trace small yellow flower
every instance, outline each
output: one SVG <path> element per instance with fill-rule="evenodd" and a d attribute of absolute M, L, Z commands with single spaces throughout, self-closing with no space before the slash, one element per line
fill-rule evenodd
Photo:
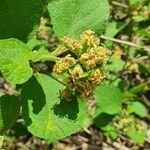
<path fill-rule="evenodd" d="M 92 71 L 91 72 L 89 76 L 89 81 L 93 82 L 91 83 L 95 85 L 101 84 L 100 83 L 104 80 L 102 79 L 106 78 L 107 72 L 105 71 L 99 70 L 101 69 L 97 69 Z"/>
<path fill-rule="evenodd" d="M 77 79 L 81 78 L 83 74 L 83 70 L 81 66 L 79 64 L 75 66 L 71 72 L 71 75 L 73 79 Z"/>
<path fill-rule="evenodd" d="M 53 71 L 59 74 L 67 70 L 73 65 L 77 62 L 75 60 L 72 56 L 71 58 L 71 55 L 68 54 L 68 55 L 61 59 L 62 60 L 57 61 L 55 65 L 54 64 L 54 68 Z"/>
<path fill-rule="evenodd" d="M 90 46 L 94 46 L 94 47 L 99 45 L 100 43 L 100 39 L 97 37 L 96 37 L 94 32 L 90 30 L 88 30 L 86 31 L 81 34 L 81 43 L 84 45 Z"/>
<path fill-rule="evenodd" d="M 92 69 L 95 67 L 96 67 L 97 64 L 106 64 L 108 60 L 109 56 L 109 52 L 107 48 L 103 46 L 98 46 L 100 47 L 94 47 L 90 49 L 87 53 L 83 53 L 80 58 L 80 62 L 84 65 L 87 70 Z"/>
<path fill-rule="evenodd" d="M 64 46 L 70 50 L 71 51 L 75 53 L 76 54 L 80 54 L 83 47 L 82 46 L 78 41 L 70 39 L 71 38 L 64 37 L 63 42 Z"/>

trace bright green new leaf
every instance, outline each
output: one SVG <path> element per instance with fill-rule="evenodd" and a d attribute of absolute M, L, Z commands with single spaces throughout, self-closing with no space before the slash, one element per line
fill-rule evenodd
<path fill-rule="evenodd" d="M 41 0 L 19 0 L 21 1 L 15 0 L 1 0 L 0 3 L 0 39 L 13 38 L 17 38 L 24 41 L 24 40 L 26 41 L 29 34 L 33 29 L 34 31 L 35 26 L 40 22 L 40 18 L 42 14 L 42 5 Z"/>
<path fill-rule="evenodd" d="M 142 117 L 146 117 L 148 114 L 146 107 L 141 103 L 137 101 L 133 102 L 132 103 L 128 105 L 128 110 L 130 110 L 131 114 L 133 112 L 139 116 Z"/>
<path fill-rule="evenodd" d="M 20 84 L 27 81 L 32 75 L 32 70 L 29 65 L 29 61 L 28 63 L 30 53 L 32 52 L 30 48 L 23 43 L 16 39 L 7 39 L 5 40 L 0 40 L 0 70 L 5 79 L 13 84 Z"/>
<path fill-rule="evenodd" d="M 97 114 L 104 113 L 110 114 L 112 115 L 118 113 L 121 109 L 121 94 L 120 90 L 116 87 L 112 87 L 107 85 L 101 85 L 97 87 L 95 93 L 94 92 L 94 97 L 96 101 L 98 107 Z"/>
<path fill-rule="evenodd" d="M 0 133 L 2 133 L 2 132 L 7 130 L 8 129 L 13 125 L 16 120 L 17 116 L 19 113 L 20 107 L 20 103 L 19 98 L 15 96 L 5 95 L 3 96 L 1 96 L 0 99 Z"/>
<path fill-rule="evenodd" d="M 49 3 L 48 8 L 49 12 L 52 19 L 52 22 L 56 35 L 60 38 L 67 36 L 71 38 L 79 39 L 81 33 L 86 30 L 89 29 L 91 29 L 97 33 L 101 33 L 104 31 L 109 14 L 109 7 L 108 0 L 61 0 L 56 0 L 58 1 L 53 0 Z"/>
<path fill-rule="evenodd" d="M 31 78 L 24 86 L 21 93 L 22 93 L 22 103 L 23 119 L 24 119 L 29 131 L 35 135 L 42 138 L 48 139 L 51 141 L 55 141 L 59 139 L 61 139 L 69 135 L 78 131 L 83 127 L 87 127 L 90 123 L 89 114 L 88 116 L 86 103 L 87 102 L 82 99 L 78 100 L 74 98 L 70 101 L 64 100 L 60 100 L 59 97 L 59 93 L 62 88 L 64 88 L 64 86 L 60 83 L 47 75 L 37 74 Z"/>
<path fill-rule="evenodd" d="M 133 127 L 129 129 L 127 133 L 128 137 L 134 141 L 135 143 L 140 144 L 144 144 L 146 137 L 146 130 L 144 129 L 142 129 L 138 131 L 137 130 L 135 127 Z"/>

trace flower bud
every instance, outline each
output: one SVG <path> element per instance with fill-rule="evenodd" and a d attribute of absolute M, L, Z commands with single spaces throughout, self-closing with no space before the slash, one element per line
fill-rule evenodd
<path fill-rule="evenodd" d="M 92 69 L 96 66 L 95 56 L 93 55 L 87 54 L 89 53 L 85 53 L 81 55 L 80 60 L 80 61 L 87 70 Z"/>
<path fill-rule="evenodd" d="M 95 62 L 98 64 L 106 64 L 109 58 L 109 52 L 107 48 L 103 46 L 98 46 L 100 47 L 92 48 L 91 48 L 89 52 L 91 55 L 95 55 Z"/>
<path fill-rule="evenodd" d="M 80 54 L 83 47 L 82 46 L 78 41 L 70 39 L 71 38 L 64 37 L 63 42 L 64 46 L 74 53 L 78 55 L 79 54 Z"/>
<path fill-rule="evenodd" d="M 106 74 L 108 74 L 104 71 L 99 70 L 101 69 L 97 69 L 92 71 L 91 72 L 89 76 L 89 81 L 93 82 L 91 83 L 95 85 L 101 84 L 100 83 L 104 80 L 102 79 L 106 78 Z"/>
<path fill-rule="evenodd" d="M 106 47 L 100 46 L 98 47 L 94 47 L 90 49 L 87 53 L 83 53 L 80 58 L 80 62 L 84 65 L 87 70 L 91 69 L 95 69 L 93 68 L 96 67 L 97 64 L 106 64 L 108 60 L 109 56 L 109 52 Z"/>
<path fill-rule="evenodd" d="M 79 64 L 75 66 L 71 72 L 71 75 L 73 79 L 77 79 L 81 78 L 83 74 L 83 70 L 81 66 Z"/>
<path fill-rule="evenodd" d="M 72 56 L 71 58 L 71 55 L 68 55 L 63 58 L 57 61 L 55 65 L 54 64 L 54 68 L 53 71 L 59 74 L 67 70 L 73 65 L 77 62 L 75 60 Z"/>
<path fill-rule="evenodd" d="M 81 34 L 81 43 L 86 46 L 94 46 L 94 47 L 99 45 L 100 43 L 100 39 L 99 38 L 95 36 L 94 32 L 90 30 L 88 30 L 84 32 Z"/>

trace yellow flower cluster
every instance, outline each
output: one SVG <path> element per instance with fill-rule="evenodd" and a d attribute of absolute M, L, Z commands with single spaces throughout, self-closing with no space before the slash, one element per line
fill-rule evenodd
<path fill-rule="evenodd" d="M 100 46 L 96 47 L 92 47 L 87 53 L 83 53 L 80 58 L 81 63 L 85 66 L 87 70 L 92 69 L 95 67 L 96 67 L 97 64 L 106 64 L 108 60 L 109 56 L 109 52 L 107 48 L 103 46 Z"/>
<path fill-rule="evenodd" d="M 59 74 L 67 70 L 76 63 L 75 59 L 72 57 L 71 56 L 69 53 L 68 55 L 64 57 L 57 61 L 54 67 L 53 71 Z"/>
<path fill-rule="evenodd" d="M 81 34 L 81 41 L 82 45 L 87 46 L 94 46 L 94 47 L 99 45 L 100 43 L 100 39 L 97 37 L 96 37 L 94 32 L 90 30 L 88 30 L 84 32 Z"/>
<path fill-rule="evenodd" d="M 107 62 L 109 58 L 110 53 L 106 46 L 102 45 L 100 45 L 100 41 L 98 37 L 96 37 L 93 31 L 89 30 L 87 30 L 81 34 L 81 41 L 79 42 L 75 40 L 65 37 L 64 36 L 63 42 L 63 46 L 67 49 L 68 49 L 67 53 L 69 53 L 68 55 L 62 58 L 58 61 L 56 63 L 53 70 L 54 71 L 58 74 L 65 72 L 67 72 L 68 73 L 67 80 L 66 90 L 63 90 L 62 95 L 68 95 L 67 93 L 72 91 L 78 95 L 90 96 L 97 85 L 98 85 L 105 79 L 107 75 L 107 71 L 105 69 L 105 65 Z"/>
<path fill-rule="evenodd" d="M 63 42 L 64 46 L 74 53 L 78 55 L 79 54 L 81 53 L 81 49 L 83 49 L 83 47 L 78 41 L 70 39 L 71 38 L 64 37 Z"/>
<path fill-rule="evenodd" d="M 106 78 L 107 74 L 108 73 L 104 70 L 97 69 L 93 70 L 90 72 L 89 78 L 88 76 L 89 81 L 91 81 L 93 85 L 97 85 L 101 83 L 103 80 L 104 79 Z"/>

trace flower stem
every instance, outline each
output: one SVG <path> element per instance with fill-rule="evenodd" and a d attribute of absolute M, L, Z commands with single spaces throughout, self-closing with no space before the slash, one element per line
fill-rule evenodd
<path fill-rule="evenodd" d="M 61 58 L 55 56 L 54 57 L 51 53 L 47 55 L 43 55 L 43 58 L 42 56 L 41 61 L 54 61 L 55 62 L 61 59 Z"/>
<path fill-rule="evenodd" d="M 51 55 L 56 56 L 58 56 L 66 52 L 67 50 L 68 52 L 68 49 L 62 45 L 60 45 L 57 49 L 52 52 Z"/>

